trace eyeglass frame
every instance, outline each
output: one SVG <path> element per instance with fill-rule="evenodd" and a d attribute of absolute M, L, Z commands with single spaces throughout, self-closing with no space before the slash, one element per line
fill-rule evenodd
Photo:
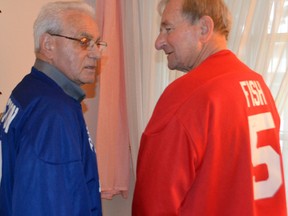
<path fill-rule="evenodd" d="M 76 38 L 63 35 L 60 34 L 48 33 L 49 35 L 54 36 L 60 37 L 75 41 L 79 42 L 80 46 L 85 49 L 92 48 L 96 43 L 96 45 L 100 52 L 101 52 L 108 46 L 107 42 L 103 41 L 98 41 L 98 40 L 96 41 L 88 37 L 83 36 L 82 38 Z M 87 39 L 88 41 L 88 43 L 87 41 L 85 45 L 83 41 L 81 40 L 83 39 Z M 86 45 L 87 44 L 89 45 Z"/>

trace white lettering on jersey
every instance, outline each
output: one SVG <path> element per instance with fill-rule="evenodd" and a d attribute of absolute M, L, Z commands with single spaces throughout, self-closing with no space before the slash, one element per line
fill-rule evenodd
<path fill-rule="evenodd" d="M 3 116 L 2 117 L 1 121 L 3 124 L 3 128 L 5 133 L 8 133 L 10 125 L 13 120 L 16 116 L 19 110 L 19 108 L 15 105 L 13 103 L 9 97 L 9 99 L 7 105 L 7 109 Z"/>
<path fill-rule="evenodd" d="M 271 112 L 266 112 L 268 113 L 263 113 L 255 115 L 249 116 L 248 119 L 250 134 L 251 149 L 252 159 L 252 163 L 254 167 L 257 167 L 258 165 L 265 164 L 268 172 L 268 178 L 264 180 L 256 181 L 256 175 L 253 179 L 254 191 L 254 199 L 256 200 L 268 198 L 273 197 L 278 190 L 281 186 L 283 182 L 282 181 L 282 174 L 280 158 L 279 154 L 267 143 L 259 143 L 258 137 L 258 133 L 265 133 L 267 130 L 275 128 L 275 126 Z"/>
<path fill-rule="evenodd" d="M 257 81 L 247 80 L 249 81 L 241 81 L 240 84 L 242 88 L 244 95 L 245 95 L 248 107 L 254 106 L 259 106 L 268 104 L 263 91 L 259 82 Z"/>
<path fill-rule="evenodd" d="M 87 125 L 86 127 L 88 138 L 88 142 L 89 140 L 90 147 L 93 152 L 95 152 L 94 149 L 94 147 L 92 139 L 91 139 L 89 131 Z"/>

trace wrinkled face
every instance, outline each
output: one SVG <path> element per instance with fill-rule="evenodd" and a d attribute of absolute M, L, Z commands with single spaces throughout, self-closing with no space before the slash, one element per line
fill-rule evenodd
<path fill-rule="evenodd" d="M 71 80 L 78 85 L 89 83 L 93 83 L 95 79 L 96 73 L 97 60 L 100 59 L 101 55 L 100 51 L 96 45 L 86 48 L 82 47 L 79 41 L 72 40 L 62 37 L 52 36 L 54 41 L 54 48 L 51 57 L 51 64 L 52 64 Z M 99 31 L 96 23 L 94 19 L 88 15 L 80 12 L 71 11 L 64 15 L 64 23 L 62 32 L 59 34 L 73 38 L 81 39 L 82 37 L 86 37 L 94 40 L 95 41 L 100 41 L 100 36 Z"/>
<path fill-rule="evenodd" d="M 202 45 L 199 39 L 201 32 L 201 28 L 197 22 L 192 25 L 190 21 L 182 15 L 182 0 L 170 0 L 166 6 L 162 15 L 161 25 L 159 34 L 155 42 L 155 46 L 157 50 L 163 50 L 167 56 L 169 69 L 174 70 L 174 69 L 179 70 L 185 72 L 190 71 L 198 63 L 200 54 L 202 49 Z"/>

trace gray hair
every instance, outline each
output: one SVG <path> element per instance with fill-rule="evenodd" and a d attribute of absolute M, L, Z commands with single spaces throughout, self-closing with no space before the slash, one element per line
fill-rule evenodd
<path fill-rule="evenodd" d="M 51 2 L 44 5 L 41 9 L 37 18 L 34 23 L 33 30 L 34 28 L 34 50 L 36 54 L 39 51 L 40 47 L 40 37 L 45 33 L 52 33 L 56 34 L 61 32 L 63 25 L 62 21 L 63 22 L 62 18 L 63 14 L 64 13 L 68 11 L 77 11 L 86 13 L 92 17 L 95 18 L 95 12 L 92 7 L 91 7 L 87 4 L 85 2 L 79 1 L 58 1 L 54 2 Z"/>
<path fill-rule="evenodd" d="M 231 29 L 232 22 L 232 18 L 230 12 L 227 7 L 223 0 L 183 0 L 182 11 L 183 16 L 184 16 L 191 20 L 192 25 L 196 21 L 200 19 L 201 17 L 206 15 L 211 17 L 214 23 L 214 30 L 221 33 L 221 34 L 226 35 L 225 36 L 227 40 Z M 171 0 L 162 0 L 159 2 L 158 9 L 159 13 L 162 14 L 165 7 L 169 2 Z"/>

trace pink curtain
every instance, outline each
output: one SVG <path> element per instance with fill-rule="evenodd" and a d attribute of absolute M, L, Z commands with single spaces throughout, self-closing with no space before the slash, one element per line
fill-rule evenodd
<path fill-rule="evenodd" d="M 102 195 L 103 199 L 110 199 L 117 194 L 122 194 L 124 198 L 127 198 L 129 184 L 130 158 L 129 139 L 127 115 L 125 89 L 124 65 L 123 54 L 121 19 L 121 9 L 119 0 L 96 0 L 96 12 L 98 17 L 100 30 L 103 36 L 103 40 L 107 42 L 108 46 L 103 53 L 101 63 L 101 72 L 99 76 L 99 83 L 100 85 L 98 94 L 99 100 L 97 128 L 96 139 L 96 147 Z"/>

